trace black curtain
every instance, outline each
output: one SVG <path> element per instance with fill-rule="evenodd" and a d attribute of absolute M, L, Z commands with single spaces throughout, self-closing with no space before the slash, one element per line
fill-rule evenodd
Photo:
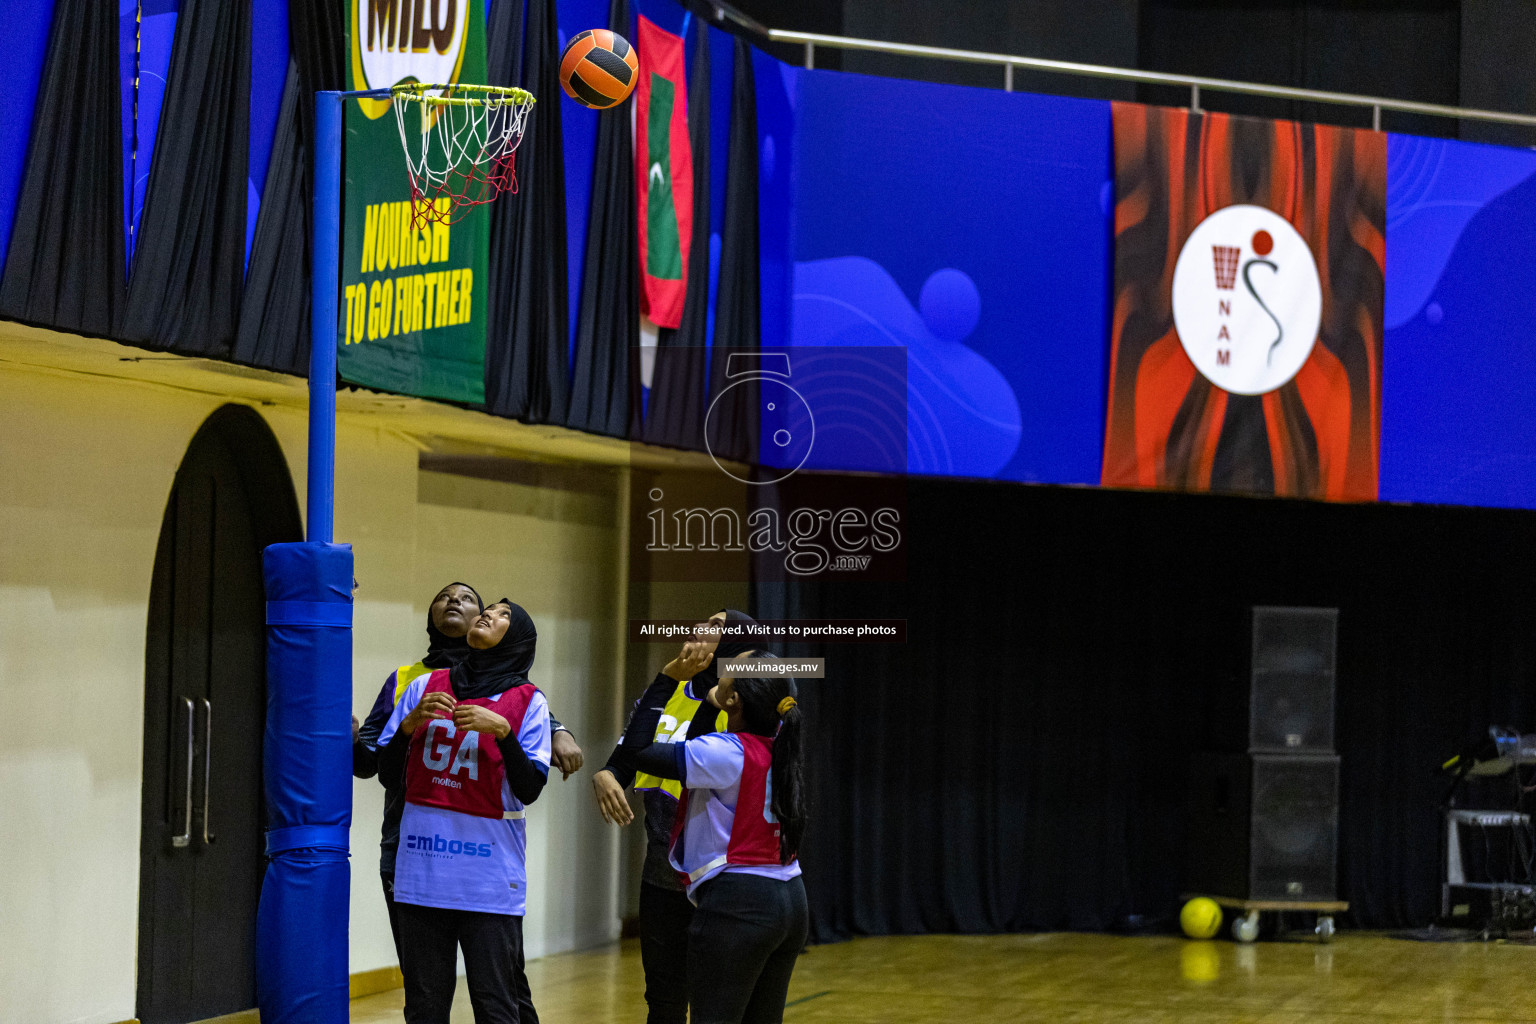
<path fill-rule="evenodd" d="M 1137 44 L 1139 67 L 1161 71 L 1395 98 L 1455 106 L 1461 104 L 1461 8 L 1482 7 L 1487 1 L 1419 0 L 1413 3 L 1339 3 L 1334 0 L 1281 0 L 1260 4 L 1194 4 L 1181 0 L 1141 0 Z M 1371 111 L 1367 109 L 1208 91 L 1200 97 L 1205 108 L 1252 116 L 1370 127 Z M 1428 135 L 1456 135 L 1458 122 L 1454 119 L 1386 111 L 1383 124 L 1389 130 Z M 1188 87 L 1138 86 L 1136 100 L 1145 103 L 1186 107 L 1190 96 Z M 1507 81 L 1532 80 L 1532 73 L 1517 63 L 1504 71 Z M 1511 25 L 1529 23 L 1529 7 Z M 1518 36 L 1526 33 L 1522 26 L 1506 30 Z"/>
<path fill-rule="evenodd" d="M 694 449 L 701 448 L 706 396 L 706 376 L 708 361 L 709 254 L 711 205 L 710 180 L 710 75 L 709 31 L 706 21 L 698 26 L 688 94 L 689 131 L 693 170 L 692 230 L 686 295 L 679 328 L 659 328 L 654 368 L 642 436 L 649 443 Z"/>
<path fill-rule="evenodd" d="M 1234 740 L 1216 733 L 1245 691 L 1246 610 L 1256 603 L 1339 607 L 1337 748 L 1342 757 L 1339 884 L 1352 909 L 1343 923 L 1372 928 L 1422 926 L 1438 913 L 1439 805 L 1448 787 L 1435 768 L 1492 723 L 1536 730 L 1536 517 L 1531 512 L 1420 506 L 1346 505 L 912 479 L 902 517 L 907 582 L 758 584 L 754 610 L 766 617 L 906 618 L 906 645 L 826 645 L 827 680 L 803 683 L 812 814 L 802 857 L 818 942 L 862 934 L 1173 926 L 1184 878 L 1186 767 L 1190 753 Z M 1514 806 L 1514 783 L 1506 777 L 1479 804 Z"/>
<path fill-rule="evenodd" d="M 122 306 L 126 289 L 117 5 L 90 0 L 56 0 L 48 51 L 38 94 L 27 163 L 12 230 L 9 253 L 0 287 L 0 316 L 87 334 L 110 335 Z"/>
<path fill-rule="evenodd" d="M 559 55 L 554 0 L 525 0 L 504 0 L 492 5 L 488 29 L 488 72 L 493 85 L 522 85 L 538 98 L 516 157 L 517 193 L 500 195 L 491 208 L 488 315 L 485 375 L 487 409 L 495 414 L 540 423 L 563 421 L 568 400 L 568 294 L 563 152 L 560 117 Z"/>
<path fill-rule="evenodd" d="M 631 409 L 639 410 L 639 374 L 634 362 L 639 329 L 636 206 L 630 101 L 600 113 L 575 353 L 575 363 L 567 425 L 584 431 L 618 437 L 630 436 Z M 609 27 L 627 37 L 630 33 L 627 0 L 611 0 Z"/>
<path fill-rule="evenodd" d="M 730 350 L 757 352 L 760 346 L 759 252 L 756 102 L 751 47 L 742 38 L 735 39 L 732 109 L 717 310 L 710 369 L 710 399 L 719 396 L 708 426 L 710 450 L 718 456 L 742 460 L 756 457 L 758 425 L 755 385 L 739 386 L 722 395 L 729 382 L 726 375 Z"/>
<path fill-rule="evenodd" d="M 1526 111 L 1536 109 L 1536 72 L 1523 57 L 1536 50 L 1536 24 L 1523 0 L 1479 0 L 1460 4 L 1458 105 L 1487 110 Z M 1464 140 L 1528 147 L 1536 141 L 1536 131 L 1528 127 L 1475 121 L 1461 121 L 1459 135 Z M 1388 124 L 1396 131 L 1396 117 L 1389 117 Z M 1390 95 L 1402 95 L 1396 89 Z"/>
<path fill-rule="evenodd" d="M 345 18 L 348 0 L 288 0 L 290 49 L 293 59 L 297 62 L 302 93 L 297 106 L 301 142 L 306 152 L 310 152 L 314 136 L 314 92 L 322 90 L 345 90 L 350 87 L 345 42 Z M 311 164 L 303 164 L 306 176 L 312 172 Z"/>
<path fill-rule="evenodd" d="M 127 342 L 222 358 L 232 355 L 245 273 L 251 20 L 250 0 L 184 0 L 178 16 L 168 80 L 142 217 L 137 227 L 126 305 L 117 335 Z"/>
<path fill-rule="evenodd" d="M 309 279 L 312 210 L 308 168 L 310 150 L 302 143 L 298 109 L 303 97 L 297 60 L 290 60 L 271 156 L 248 267 L 233 356 L 236 361 L 275 370 L 303 374 L 307 367 L 311 283 Z"/>
<path fill-rule="evenodd" d="M 314 92 L 346 88 L 341 3 L 307 3 L 297 0 L 289 5 L 291 58 L 246 278 L 233 357 L 236 361 L 298 375 L 307 372 L 310 326 Z"/>
<path fill-rule="evenodd" d="M 811 5 L 805 0 L 792 0 L 784 14 L 760 14 L 775 28 L 889 40 L 996 53 L 1023 54 L 1050 59 L 1137 68 L 1137 23 L 1143 0 L 1098 0 L 1092 3 L 969 0 L 962 4 L 937 4 L 927 0 L 847 0 L 837 8 L 838 24 L 824 28 L 810 26 L 829 17 L 794 8 Z M 873 52 L 828 52 L 825 65 L 821 46 L 815 52 L 816 67 L 840 67 L 829 62 L 841 58 L 841 71 L 995 89 L 1004 87 L 1004 69 L 994 64 L 971 64 Z M 1012 75 L 1015 91 L 1063 94 L 1103 99 L 1133 100 L 1135 85 L 1109 80 L 1060 76 L 1016 67 Z M 802 46 L 780 57 L 796 66 L 804 61 Z M 768 0 L 757 0 L 759 10 Z"/>

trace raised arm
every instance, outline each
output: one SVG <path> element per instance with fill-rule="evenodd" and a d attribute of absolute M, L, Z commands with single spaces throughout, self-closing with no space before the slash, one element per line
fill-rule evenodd
<path fill-rule="evenodd" d="M 594 795 L 604 820 L 622 826 L 633 821 L 633 812 L 623 794 L 625 789 L 632 784 L 637 771 L 645 771 L 669 779 L 681 779 L 676 762 L 669 753 L 663 762 L 663 752 L 669 747 L 682 744 L 655 744 L 656 725 L 679 681 L 693 678 L 708 665 L 713 655 L 713 648 L 700 643 L 690 642 L 685 644 L 680 654 L 663 668 L 636 704 L 622 738 L 603 770 L 595 773 L 593 781 Z M 645 754 L 651 748 L 659 748 L 658 753 Z"/>
<path fill-rule="evenodd" d="M 654 743 L 634 753 L 633 762 L 637 770 L 663 778 L 677 780 L 687 784 L 686 762 L 684 756 L 686 743 L 670 743 L 658 744 Z"/>
<path fill-rule="evenodd" d="M 656 728 L 667 704 L 680 681 L 660 672 L 633 706 L 629 720 L 619 742 L 611 753 L 603 770 L 610 773 L 622 790 L 632 785 L 636 773 L 634 754 L 654 741 Z"/>
<path fill-rule="evenodd" d="M 636 758 L 641 770 L 666 778 L 675 779 L 692 788 L 726 789 L 740 781 L 745 757 L 740 737 L 730 733 L 711 733 L 679 743 L 654 744 L 637 753 Z"/>

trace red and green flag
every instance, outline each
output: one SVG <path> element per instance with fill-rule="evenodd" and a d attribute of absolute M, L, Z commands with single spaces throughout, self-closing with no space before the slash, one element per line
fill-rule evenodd
<path fill-rule="evenodd" d="M 663 30 L 641 15 L 638 20 L 636 53 L 640 64 L 635 96 L 635 136 L 638 236 L 642 282 L 640 311 L 660 327 L 679 328 L 685 296 L 692 230 L 693 170 L 687 123 L 683 38 Z"/>

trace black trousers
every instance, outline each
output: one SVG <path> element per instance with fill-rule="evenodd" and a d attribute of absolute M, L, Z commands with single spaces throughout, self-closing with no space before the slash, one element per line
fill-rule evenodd
<path fill-rule="evenodd" d="M 739 872 L 722 872 L 696 890 L 699 900 L 689 932 L 688 967 L 692 1024 L 781 1024 L 793 965 L 808 936 L 808 907 L 801 877 L 781 881 Z"/>
<path fill-rule="evenodd" d="M 526 979 L 522 943 L 522 917 L 397 903 L 405 990 L 404 1016 L 407 1024 L 448 1024 L 456 981 L 457 950 L 463 949 L 470 997 L 476 1024 L 538 1024 Z"/>
<path fill-rule="evenodd" d="M 393 874 L 381 873 L 381 879 L 393 941 L 397 954 L 397 963 L 403 963 L 404 959 L 401 943 L 400 930 L 397 906 L 394 899 Z"/>
<path fill-rule="evenodd" d="M 648 1024 L 686 1024 L 688 1016 L 688 930 L 694 915 L 694 907 L 684 892 L 642 882 L 640 891 L 639 910 L 641 953 L 645 979 L 645 998 L 648 1005 Z"/>

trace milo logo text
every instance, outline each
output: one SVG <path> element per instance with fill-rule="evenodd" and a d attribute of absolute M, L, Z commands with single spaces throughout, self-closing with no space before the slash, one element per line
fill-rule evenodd
<path fill-rule="evenodd" d="M 459 10 L 457 0 L 367 0 L 365 48 L 420 53 L 433 49 L 439 54 L 447 54 L 454 41 Z"/>

